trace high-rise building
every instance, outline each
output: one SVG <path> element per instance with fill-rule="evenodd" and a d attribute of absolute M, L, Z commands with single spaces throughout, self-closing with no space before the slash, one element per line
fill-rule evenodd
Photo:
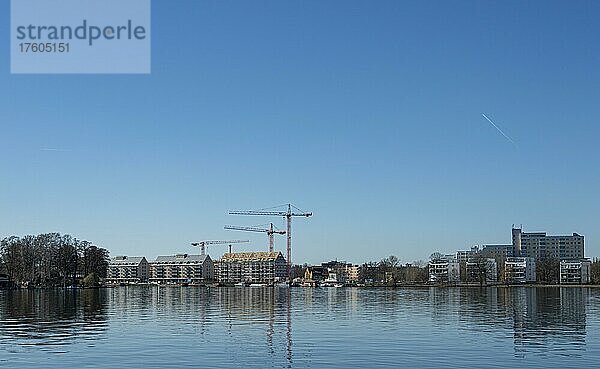
<path fill-rule="evenodd" d="M 512 244 L 508 245 L 485 245 L 481 254 L 490 257 L 505 259 L 511 257 L 530 257 L 538 260 L 548 258 L 554 258 L 562 260 L 577 259 L 581 259 L 585 257 L 585 253 L 584 236 L 578 234 L 553 236 L 543 232 L 526 233 L 520 228 L 513 227 L 512 232 Z"/>
<path fill-rule="evenodd" d="M 550 236 L 545 233 L 525 233 L 520 229 L 513 229 L 513 234 L 516 239 L 512 242 L 515 246 L 515 253 L 520 249 L 520 255 L 530 257 L 537 259 L 554 258 L 562 260 L 571 259 L 580 259 L 584 258 L 584 236 L 574 233 L 570 236 Z M 517 245 L 521 246 L 518 250 Z"/>

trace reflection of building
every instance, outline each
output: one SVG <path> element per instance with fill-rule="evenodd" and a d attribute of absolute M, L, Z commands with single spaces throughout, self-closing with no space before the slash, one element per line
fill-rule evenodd
<path fill-rule="evenodd" d="M 133 283 L 148 282 L 148 277 L 149 265 L 145 257 L 116 256 L 116 257 L 110 259 L 107 271 L 107 283 L 111 284 L 128 283 Z"/>
<path fill-rule="evenodd" d="M 286 262 L 281 252 L 245 252 L 243 253 L 226 253 L 219 261 L 219 281 L 223 283 L 237 283 L 241 282 L 250 283 L 273 283 L 279 280 L 285 280 L 287 273 L 286 268 Z"/>
<path fill-rule="evenodd" d="M 467 282 L 472 282 L 497 283 L 497 264 L 495 259 L 491 258 L 473 258 L 466 262 L 466 278 Z"/>
<path fill-rule="evenodd" d="M 214 266 L 211 258 L 207 255 L 198 255 L 178 254 L 171 256 L 158 256 L 156 260 L 150 263 L 150 282 L 165 284 L 198 283 L 208 282 L 214 280 Z"/>
<path fill-rule="evenodd" d="M 514 323 L 514 342 L 515 354 L 520 357 L 524 357 L 529 353 L 536 353 L 547 355 L 552 351 L 559 355 L 571 358 L 578 356 L 585 350 L 586 342 L 586 308 L 589 304 L 589 290 L 580 288 L 513 288 L 500 290 L 506 295 L 507 308 L 512 308 L 512 315 Z"/>
<path fill-rule="evenodd" d="M 590 277 L 591 261 L 583 259 L 581 260 L 564 260 L 560 262 L 560 284 L 585 284 L 590 283 L 591 278 Z"/>
<path fill-rule="evenodd" d="M 458 260 L 451 258 L 444 258 L 442 259 L 438 259 L 432 260 L 429 264 L 429 281 L 435 283 L 456 283 L 460 281 L 460 268 Z"/>
<path fill-rule="evenodd" d="M 506 283 L 517 284 L 535 282 L 536 280 L 536 264 L 534 259 L 529 257 L 508 257 L 505 262 L 505 279 Z"/>

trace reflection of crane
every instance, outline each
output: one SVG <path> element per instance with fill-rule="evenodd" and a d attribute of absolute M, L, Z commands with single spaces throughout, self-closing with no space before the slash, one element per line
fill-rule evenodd
<path fill-rule="evenodd" d="M 276 211 L 264 209 L 265 210 L 251 211 L 230 211 L 229 214 L 234 215 L 276 216 L 281 216 L 286 218 L 287 224 L 287 269 L 288 279 L 291 283 L 291 245 L 292 241 L 291 234 L 291 225 L 292 217 L 299 216 L 304 217 L 308 217 L 312 216 L 312 212 L 306 213 L 291 204 L 287 204 L 287 211 Z M 292 212 L 292 206 L 296 210 Z"/>
<path fill-rule="evenodd" d="M 248 240 L 242 240 L 222 241 L 209 240 L 207 241 L 192 242 L 192 246 L 199 246 L 201 249 L 201 255 L 205 255 L 206 251 L 206 247 L 209 245 L 218 244 L 229 244 L 230 249 L 229 249 L 231 254 L 231 244 L 238 243 L 246 243 L 250 241 Z"/>
<path fill-rule="evenodd" d="M 273 252 L 274 248 L 274 234 L 278 234 L 282 235 L 286 233 L 286 231 L 282 231 L 274 229 L 273 223 L 270 224 L 268 229 L 260 228 L 260 226 L 247 227 L 239 226 L 225 226 L 224 229 L 229 230 L 235 230 L 252 232 L 256 232 L 267 233 L 269 241 L 269 252 Z"/>

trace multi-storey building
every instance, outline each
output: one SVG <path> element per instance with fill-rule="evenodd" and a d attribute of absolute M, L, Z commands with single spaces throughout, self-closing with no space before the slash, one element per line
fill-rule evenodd
<path fill-rule="evenodd" d="M 563 260 L 572 259 L 579 259 L 584 258 L 584 236 L 574 233 L 570 236 L 550 236 L 545 233 L 524 233 L 519 229 L 513 229 L 513 245 L 515 245 L 515 252 L 520 251 L 520 255 L 530 257 L 537 259 L 552 258 Z"/>
<path fill-rule="evenodd" d="M 560 263 L 560 284 L 586 284 L 590 283 L 591 279 L 590 268 L 591 270 L 591 261 L 586 259 L 582 259 L 578 260 L 562 260 Z"/>
<path fill-rule="evenodd" d="M 150 282 L 161 284 L 194 284 L 210 282 L 214 280 L 214 266 L 211 258 L 207 255 L 199 255 L 177 254 L 172 256 L 158 256 L 156 260 L 150 263 Z"/>
<path fill-rule="evenodd" d="M 482 251 L 483 256 L 504 259 L 511 257 L 530 257 L 538 260 L 548 258 L 554 258 L 562 260 L 579 259 L 584 258 L 585 251 L 584 236 L 574 233 L 570 236 L 566 235 L 560 236 L 549 236 L 544 232 L 524 233 L 521 228 L 512 228 L 512 244 L 508 245 L 485 245 Z"/>
<path fill-rule="evenodd" d="M 483 256 L 496 259 L 497 260 L 504 260 L 510 257 L 514 256 L 513 245 L 504 245 L 499 244 L 495 245 L 484 245 L 482 249 L 480 254 Z"/>
<path fill-rule="evenodd" d="M 348 277 L 348 283 L 358 283 L 360 278 L 360 267 L 357 265 L 347 265 L 346 269 L 346 273 Z"/>
<path fill-rule="evenodd" d="M 219 282 L 224 283 L 240 283 L 271 284 L 276 282 L 285 280 L 287 273 L 287 264 L 281 252 L 244 252 L 240 253 L 227 253 L 222 256 L 218 263 L 219 277 Z"/>
<path fill-rule="evenodd" d="M 504 274 L 505 282 L 509 284 L 515 284 L 532 283 L 536 281 L 536 263 L 534 258 L 528 257 L 508 257 L 505 262 L 504 267 Z"/>
<path fill-rule="evenodd" d="M 461 250 L 457 251 L 456 255 L 456 259 L 460 262 L 458 263 L 466 262 L 474 257 L 479 254 L 480 251 L 479 246 L 475 246 L 471 247 L 471 250 Z"/>
<path fill-rule="evenodd" d="M 332 261 L 320 264 L 323 270 L 326 278 L 329 273 L 336 273 L 337 282 L 342 283 L 358 283 L 360 276 L 360 267 L 356 265 L 342 261 L 336 261 Z"/>
<path fill-rule="evenodd" d="M 429 281 L 432 283 L 458 283 L 460 280 L 460 265 L 457 259 L 453 258 L 442 258 L 430 261 L 429 266 Z"/>
<path fill-rule="evenodd" d="M 141 283 L 148 282 L 148 277 L 149 265 L 145 257 L 116 256 L 110 259 L 107 271 L 107 275 L 106 282 L 109 284 L 118 284 Z"/>

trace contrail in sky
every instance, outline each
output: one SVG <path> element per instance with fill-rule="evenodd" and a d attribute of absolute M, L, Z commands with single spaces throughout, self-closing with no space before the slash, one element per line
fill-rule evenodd
<path fill-rule="evenodd" d="M 512 139 L 501 130 L 494 122 L 483 113 L 482 112 L 482 116 L 491 124 L 507 139 L 514 145 L 516 146 L 516 144 L 513 139 Z"/>
<path fill-rule="evenodd" d="M 70 150 L 65 149 L 55 148 L 43 148 L 39 150 L 44 151 L 61 152 L 65 152 Z"/>

